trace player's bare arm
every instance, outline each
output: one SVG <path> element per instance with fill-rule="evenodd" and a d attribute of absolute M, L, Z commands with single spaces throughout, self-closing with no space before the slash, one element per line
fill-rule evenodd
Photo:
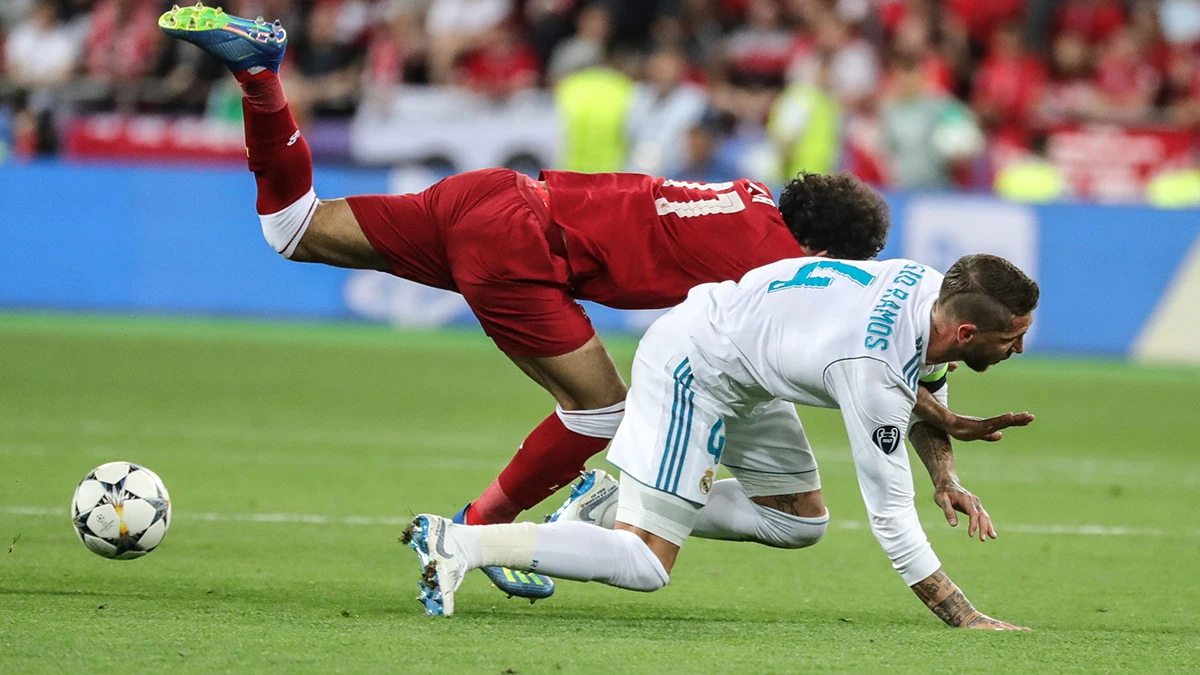
<path fill-rule="evenodd" d="M 934 486 L 934 500 L 943 510 L 949 525 L 956 528 L 958 521 L 956 510 L 969 516 L 968 536 L 973 537 L 977 535 L 981 541 L 997 537 L 991 518 L 981 504 L 979 499 L 960 484 L 956 471 L 952 444 L 946 432 L 926 422 L 918 422 L 909 433 L 914 449 L 927 469 Z"/>
<path fill-rule="evenodd" d="M 950 627 L 983 630 L 1012 631 L 1030 631 L 1028 627 L 1021 627 L 989 617 L 976 609 L 952 580 L 939 568 L 936 572 L 911 587 L 913 591 L 926 605 L 929 609 Z"/>
<path fill-rule="evenodd" d="M 946 432 L 954 439 L 966 442 L 980 440 L 992 442 L 1001 440 L 1003 436 L 1002 430 L 1013 427 L 1025 427 L 1034 421 L 1034 415 L 1028 412 L 1015 413 L 1011 412 L 1002 415 L 986 418 L 961 415 L 943 405 L 924 387 L 919 387 L 915 412 L 923 419 Z"/>

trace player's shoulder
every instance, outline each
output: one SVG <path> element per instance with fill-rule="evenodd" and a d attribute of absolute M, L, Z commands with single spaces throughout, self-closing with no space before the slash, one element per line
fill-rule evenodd
<path fill-rule="evenodd" d="M 752 203 L 757 203 L 767 205 L 777 209 L 777 203 L 769 188 L 765 184 L 746 178 L 741 178 L 734 182 L 749 195 Z"/>

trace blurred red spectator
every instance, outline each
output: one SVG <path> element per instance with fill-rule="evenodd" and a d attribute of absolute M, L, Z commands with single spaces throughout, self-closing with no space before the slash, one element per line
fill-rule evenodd
<path fill-rule="evenodd" d="M 159 42 L 160 34 L 157 28 L 158 4 L 155 0 L 98 0 L 91 18 L 91 26 L 86 44 L 87 75 L 102 80 L 130 80 L 144 75 L 153 65 Z"/>
<path fill-rule="evenodd" d="M 996 34 L 992 50 L 978 71 L 972 98 L 972 106 L 985 127 L 1009 138 L 1017 138 L 1024 135 L 1033 107 L 1039 100 L 1046 81 L 1046 70 L 1042 63 L 1025 49 L 1020 26 L 1014 22 L 1001 27 Z"/>
<path fill-rule="evenodd" d="M 868 105 L 858 113 L 848 117 L 844 132 L 845 140 L 843 160 L 843 168 L 868 184 L 880 188 L 887 186 L 891 180 L 888 174 L 888 159 L 885 147 L 882 125 L 877 105 Z"/>
<path fill-rule="evenodd" d="M 389 91 L 404 82 L 424 80 L 424 59 L 427 43 L 420 24 L 420 16 L 416 3 L 395 3 L 389 12 L 386 23 L 380 26 L 369 39 L 364 70 L 364 80 L 368 87 L 368 94 L 382 93 L 381 89 Z"/>
<path fill-rule="evenodd" d="M 1166 107 L 1170 119 L 1176 123 L 1200 129 L 1200 53 L 1186 46 L 1178 46 L 1172 50 L 1172 57 L 1166 75 L 1163 94 L 1163 102 Z"/>
<path fill-rule="evenodd" d="M 469 53 L 462 66 L 462 80 L 464 85 L 478 93 L 499 100 L 506 99 L 517 91 L 536 86 L 539 73 L 539 65 L 532 47 L 524 41 L 511 21 L 505 21 L 489 30 L 483 41 L 483 46 Z"/>
<path fill-rule="evenodd" d="M 1092 117 L 1097 111 L 1098 92 L 1094 81 L 1092 69 L 1093 57 L 1091 48 L 1083 37 L 1074 33 L 1067 33 L 1057 38 L 1053 44 L 1051 77 L 1044 89 L 1039 106 L 1038 114 L 1041 122 L 1048 123 L 1083 120 Z"/>
<path fill-rule="evenodd" d="M 1125 13 L 1123 3 L 1118 0 L 1067 0 L 1058 10 L 1056 20 L 1055 35 L 1060 36 L 1066 33 L 1079 35 L 1089 43 L 1094 44 L 1105 41 L 1125 24 Z"/>
<path fill-rule="evenodd" d="M 944 10 L 961 22 L 971 40 L 978 45 L 990 45 L 997 31 L 1005 24 L 1019 20 L 1024 13 L 1025 0 L 944 0 Z"/>
<path fill-rule="evenodd" d="M 799 32 L 793 44 L 793 56 L 788 71 L 788 80 L 814 83 L 824 54 L 832 54 L 831 71 L 833 92 L 843 104 L 851 108 L 861 105 L 876 94 L 879 81 L 879 63 L 875 48 L 836 15 L 824 12 L 816 22 L 812 37 Z"/>
<path fill-rule="evenodd" d="M 1100 99 L 1108 118 L 1120 121 L 1137 121 L 1145 118 L 1150 111 L 1161 81 L 1158 73 L 1145 57 L 1145 45 L 1141 44 L 1136 34 L 1128 29 L 1123 29 L 1112 34 L 1102 51 L 1096 70 L 1095 78 Z"/>
<path fill-rule="evenodd" d="M 955 76 L 951 61 L 933 47 L 929 21 L 923 16 L 914 14 L 906 17 L 899 25 L 894 40 L 894 52 L 899 57 L 915 58 L 918 62 L 926 90 L 931 93 L 952 94 L 955 84 Z M 885 97 L 894 95 L 896 88 L 896 70 L 894 65 L 886 74 L 882 92 Z"/>
<path fill-rule="evenodd" d="M 425 28 L 430 40 L 430 80 L 436 83 L 446 83 L 455 71 L 455 65 L 463 55 L 484 43 L 484 37 L 489 31 L 508 19 L 512 14 L 515 3 L 511 0 L 431 0 L 427 11 Z"/>
<path fill-rule="evenodd" d="M 759 80 L 781 80 L 789 59 L 792 47 L 792 34 L 782 24 L 781 10 L 776 0 L 749 0 L 747 7 L 747 24 L 730 33 L 725 42 L 725 57 L 734 76 Z"/>

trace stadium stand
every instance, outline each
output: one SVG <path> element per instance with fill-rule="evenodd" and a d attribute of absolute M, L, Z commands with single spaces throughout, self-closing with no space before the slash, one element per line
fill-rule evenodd
<path fill-rule="evenodd" d="M 798 170 L 847 170 L 883 188 L 989 190 L 1008 164 L 1047 160 L 1061 172 L 1054 197 L 1138 201 L 1157 175 L 1195 169 L 1200 135 L 1200 0 L 1188 0 L 535 0 L 228 0 L 227 11 L 281 19 L 291 33 L 285 84 L 301 124 L 312 130 L 314 153 L 325 162 L 424 165 L 442 173 L 490 164 L 619 169 L 714 179 L 744 174 L 773 183 Z M 240 159 L 237 89 L 199 52 L 163 38 L 155 26 L 156 16 L 170 5 L 159 0 L 8 0 L 0 5 L 0 155 Z M 546 131 L 546 120 L 558 118 L 562 132 Z"/>

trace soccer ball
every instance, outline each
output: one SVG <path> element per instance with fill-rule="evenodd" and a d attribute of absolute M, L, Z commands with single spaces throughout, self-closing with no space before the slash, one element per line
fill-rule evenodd
<path fill-rule="evenodd" d="M 76 488 L 71 507 L 72 519 L 77 535 L 88 549 L 105 558 L 127 560 L 141 557 L 159 545 L 168 529 L 171 517 L 171 503 L 167 490 L 158 476 L 146 468 L 129 462 L 109 462 L 89 472 Z"/>

